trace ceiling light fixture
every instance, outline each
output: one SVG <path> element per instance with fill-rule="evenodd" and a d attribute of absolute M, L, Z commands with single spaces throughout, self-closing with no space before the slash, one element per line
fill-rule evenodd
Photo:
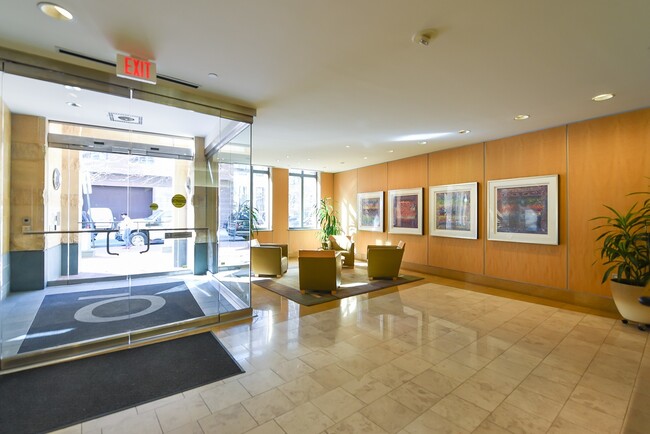
<path fill-rule="evenodd" d="M 471 132 L 471 130 L 462 129 L 458 131 L 458 134 L 467 134 Z"/>
<path fill-rule="evenodd" d="M 392 153 L 394 152 L 394 150 L 390 150 L 387 152 Z"/>
<path fill-rule="evenodd" d="M 65 21 L 69 21 L 73 19 L 73 15 L 66 9 L 60 6 L 53 3 L 46 2 L 42 2 L 37 5 L 41 12 L 50 17 L 58 20 Z"/>
<path fill-rule="evenodd" d="M 419 144 L 421 145 L 425 145 L 428 143 L 425 141 L 420 141 Z"/>
<path fill-rule="evenodd" d="M 77 86 L 66 85 L 63 87 L 67 90 L 72 91 L 77 91 L 77 92 L 81 91 L 81 88 Z"/>
<path fill-rule="evenodd" d="M 412 36 L 412 42 L 420 45 L 425 47 L 429 45 L 431 40 L 437 36 L 438 32 L 436 29 L 431 28 L 425 29 L 417 33 Z"/>
<path fill-rule="evenodd" d="M 80 108 L 82 106 L 75 102 L 71 102 L 69 101 L 65 103 L 68 105 L 68 106 L 76 108 Z"/>
<path fill-rule="evenodd" d="M 598 102 L 605 101 L 611 99 L 616 95 L 612 93 L 604 93 L 606 94 L 602 94 L 592 97 L 592 99 L 593 101 Z"/>
<path fill-rule="evenodd" d="M 518 120 L 516 121 L 522 120 L 526 120 L 530 118 L 530 115 L 524 114 L 519 114 L 514 117 L 514 120 Z"/>
<path fill-rule="evenodd" d="M 215 72 L 211 72 L 209 73 L 208 74 L 208 78 L 213 79 L 214 79 L 218 78 L 218 74 L 214 73 Z"/>

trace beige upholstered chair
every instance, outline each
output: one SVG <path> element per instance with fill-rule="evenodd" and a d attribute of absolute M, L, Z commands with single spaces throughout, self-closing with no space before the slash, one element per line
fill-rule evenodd
<path fill-rule="evenodd" d="M 343 266 L 348 267 L 354 268 L 355 254 L 355 244 L 349 236 L 341 235 L 332 235 L 329 237 L 330 247 L 331 249 L 340 252 L 343 258 Z"/>
<path fill-rule="evenodd" d="M 288 244 L 283 244 L 265 243 L 261 244 L 256 240 L 251 240 L 251 273 L 256 276 L 265 275 L 272 275 L 280 277 L 287 272 L 288 266 Z"/>
<path fill-rule="evenodd" d="M 394 280 L 398 277 L 404 251 L 405 243 L 401 242 L 396 246 L 372 245 L 368 245 L 367 250 L 367 264 L 368 276 L 370 280 L 377 278 L 391 278 Z"/>
<path fill-rule="evenodd" d="M 334 295 L 341 283 L 341 262 L 340 253 L 333 250 L 299 250 L 299 285 L 301 293 L 305 294 L 305 291 L 327 291 Z"/>

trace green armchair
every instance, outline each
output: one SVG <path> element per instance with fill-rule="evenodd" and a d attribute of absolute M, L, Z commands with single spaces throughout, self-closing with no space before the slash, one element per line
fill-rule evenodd
<path fill-rule="evenodd" d="M 329 237 L 330 248 L 335 251 L 340 252 L 343 258 L 343 266 L 348 267 L 354 268 L 355 256 L 355 244 L 349 236 L 341 235 L 333 235 Z"/>
<path fill-rule="evenodd" d="M 330 250 L 299 250 L 299 283 L 300 291 L 303 295 L 307 290 L 312 291 L 327 291 L 334 295 L 341 284 L 341 262 L 340 253 Z"/>
<path fill-rule="evenodd" d="M 401 242 L 396 246 L 372 245 L 368 245 L 367 250 L 367 267 L 369 281 L 378 278 L 390 278 L 394 280 L 398 277 L 404 251 L 405 243 Z"/>
<path fill-rule="evenodd" d="M 273 275 L 281 278 L 283 274 L 287 272 L 288 266 L 288 244 L 282 244 L 266 243 L 262 244 L 251 241 L 251 273 L 256 276 L 265 275 Z"/>

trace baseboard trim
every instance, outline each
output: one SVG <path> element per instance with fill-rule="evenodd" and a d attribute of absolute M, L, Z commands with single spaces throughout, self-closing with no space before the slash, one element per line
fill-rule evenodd
<path fill-rule="evenodd" d="M 587 308 L 609 313 L 613 315 L 619 315 L 612 298 L 562 289 L 507 280 L 476 274 L 413 263 L 403 262 L 401 268 L 414 271 L 474 284 L 486 286 L 530 296 Z"/>

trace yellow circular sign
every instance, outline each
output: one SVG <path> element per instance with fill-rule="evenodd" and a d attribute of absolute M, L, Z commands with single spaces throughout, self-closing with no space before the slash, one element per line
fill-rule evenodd
<path fill-rule="evenodd" d="M 157 203 L 151 203 L 150 206 L 149 206 L 152 211 L 156 211 L 159 207 Z"/>
<path fill-rule="evenodd" d="M 177 194 L 172 197 L 171 202 L 173 206 L 177 208 L 181 208 L 184 207 L 187 201 L 185 197 L 181 194 Z"/>

